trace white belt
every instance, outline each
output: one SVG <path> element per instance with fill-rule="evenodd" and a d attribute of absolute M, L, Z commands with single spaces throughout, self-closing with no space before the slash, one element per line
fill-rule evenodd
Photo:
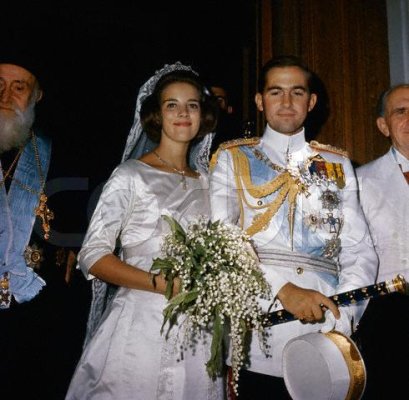
<path fill-rule="evenodd" d="M 300 267 L 307 270 L 328 273 L 337 277 L 339 272 L 338 263 L 332 260 L 322 257 L 299 253 L 290 251 L 274 249 L 257 249 L 257 254 L 260 260 L 260 262 L 266 265 L 271 265 L 283 267 L 297 268 Z"/>

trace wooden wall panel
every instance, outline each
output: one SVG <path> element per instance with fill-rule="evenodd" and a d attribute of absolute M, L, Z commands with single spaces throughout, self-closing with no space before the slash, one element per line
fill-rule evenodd
<path fill-rule="evenodd" d="M 377 98 L 381 92 L 389 86 L 386 0 L 259 0 L 258 11 L 263 17 L 259 19 L 259 36 L 258 42 L 261 49 L 256 63 L 259 67 L 271 56 L 281 54 L 298 54 L 315 71 L 323 83 L 325 91 L 321 99 L 328 95 L 329 116 L 323 125 L 319 126 L 319 114 L 310 125 L 320 142 L 327 143 L 346 149 L 357 164 L 365 163 L 385 153 L 390 144 L 377 130 L 375 123 Z"/>

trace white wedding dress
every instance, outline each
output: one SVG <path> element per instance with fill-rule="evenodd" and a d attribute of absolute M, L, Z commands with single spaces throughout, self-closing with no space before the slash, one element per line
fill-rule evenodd
<path fill-rule="evenodd" d="M 161 334 L 163 314 L 167 301 L 163 295 L 120 287 L 106 311 L 96 331 L 86 346 L 72 379 L 66 398 L 68 400 L 106 399 L 119 400 L 218 400 L 224 398 L 224 386 L 222 378 L 212 379 L 208 376 L 205 365 L 210 356 L 211 335 L 204 332 L 194 341 L 184 342 L 184 324 L 175 325 L 166 336 L 166 330 Z M 80 268 L 89 279 L 88 269 L 101 257 L 114 251 L 116 246 L 120 246 L 122 256 L 126 262 L 149 272 L 154 257 L 161 257 L 160 248 L 164 235 L 171 232 L 167 223 L 161 216 L 165 214 L 173 216 L 185 227 L 189 220 L 200 215 L 209 215 L 208 186 L 208 177 L 186 178 L 186 189 L 182 188 L 181 175 L 160 171 L 139 161 L 132 159 L 123 163 L 113 172 L 104 189 L 95 211 L 79 255 Z"/>

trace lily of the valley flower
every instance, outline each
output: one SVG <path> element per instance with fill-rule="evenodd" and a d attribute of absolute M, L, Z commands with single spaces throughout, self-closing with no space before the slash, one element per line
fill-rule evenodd
<path fill-rule="evenodd" d="M 237 226 L 224 224 L 218 221 L 212 223 L 202 216 L 188 225 L 186 232 L 177 221 L 170 217 L 164 216 L 171 228 L 171 233 L 165 237 L 162 247 L 163 258 L 155 258 L 151 270 L 161 272 L 168 281 L 166 295 L 169 301 L 164 311 L 164 319 L 162 327 L 168 322 L 172 325 L 179 314 L 184 314 L 192 329 L 212 328 L 211 358 L 206 365 L 209 375 L 214 377 L 222 372 L 223 336 L 228 333 L 231 340 L 231 355 L 234 389 L 237 394 L 237 384 L 240 368 L 245 364 L 245 340 L 252 329 L 258 330 L 262 337 L 264 332 L 263 321 L 263 313 L 258 301 L 261 298 L 271 300 L 271 289 L 258 265 L 249 236 Z M 181 292 L 171 299 L 173 280 L 177 276 L 181 281 Z"/>

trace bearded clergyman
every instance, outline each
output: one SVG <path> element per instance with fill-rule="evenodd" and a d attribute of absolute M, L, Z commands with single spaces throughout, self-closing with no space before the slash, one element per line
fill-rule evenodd
<path fill-rule="evenodd" d="M 76 249 L 60 238 L 68 237 L 67 215 L 71 205 L 63 189 L 56 188 L 56 181 L 60 182 L 65 179 L 57 168 L 56 160 L 63 164 L 68 151 L 65 147 L 63 154 L 57 155 L 59 148 L 43 126 L 42 112 L 50 96 L 50 59 L 18 48 L 14 51 L 4 50 L 4 44 L 0 44 L 0 326 L 2 394 L 14 398 L 24 398 L 28 390 L 31 398 L 63 398 L 81 350 L 86 321 L 88 288 L 75 280 Z"/>
<path fill-rule="evenodd" d="M 19 303 L 28 301 L 35 297 L 46 283 L 36 271 L 40 267 L 43 256 L 40 248 L 30 240 L 36 219 L 40 218 L 44 240 L 49 239 L 50 223 L 54 216 L 48 207 L 45 186 L 51 152 L 51 144 L 48 138 L 35 134 L 33 128 L 36 104 L 41 100 L 43 93 L 36 76 L 24 65 L 0 60 L 0 206 L 0 308 L 9 308 L 13 300 Z"/>

